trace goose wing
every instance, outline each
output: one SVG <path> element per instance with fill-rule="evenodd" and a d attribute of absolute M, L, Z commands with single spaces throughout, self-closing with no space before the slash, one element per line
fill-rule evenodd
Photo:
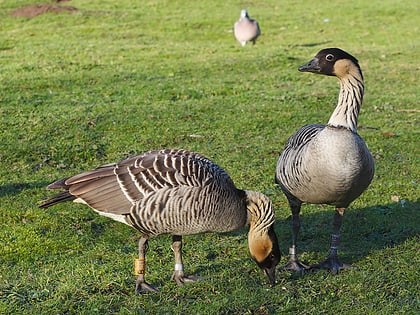
<path fill-rule="evenodd" d="M 309 124 L 311 125 L 306 125 L 301 128 L 289 138 L 286 144 L 286 149 L 290 148 L 291 149 L 295 149 L 304 146 L 314 138 L 315 138 L 317 134 L 325 128 L 325 125 L 319 124 Z"/>
<path fill-rule="evenodd" d="M 47 189 L 65 189 L 64 196 L 62 192 L 45 201 L 40 207 L 46 207 L 62 201 L 71 200 L 72 196 L 75 201 L 85 203 L 97 211 L 121 215 L 129 213 L 131 206 L 151 193 L 166 188 L 181 186 L 200 187 L 215 183 L 221 186 L 234 186 L 233 182 L 225 171 L 207 158 L 197 153 L 178 149 L 167 149 L 150 151 L 124 160 L 118 163 L 105 165 L 92 170 L 65 179 L 59 180 L 49 185 Z M 53 198 L 59 196 L 60 200 L 54 202 Z"/>
<path fill-rule="evenodd" d="M 289 138 L 278 160 L 277 164 L 275 180 L 284 190 L 289 190 L 291 186 L 297 184 L 302 176 L 304 176 L 302 172 L 302 164 L 303 152 L 305 148 L 325 127 L 325 125 L 317 124 L 310 124 L 302 127 Z"/>

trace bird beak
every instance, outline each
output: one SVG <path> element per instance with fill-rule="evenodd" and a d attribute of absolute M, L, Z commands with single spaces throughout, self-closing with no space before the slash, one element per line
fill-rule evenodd
<path fill-rule="evenodd" d="M 276 282 L 275 277 L 275 266 L 271 267 L 273 268 L 264 268 L 264 272 L 267 276 L 269 280 L 270 284 L 271 285 L 275 285 Z"/>
<path fill-rule="evenodd" d="M 315 58 L 305 64 L 300 66 L 298 69 L 299 71 L 303 72 L 307 72 L 318 73 L 320 70 L 319 62 L 318 58 Z"/>

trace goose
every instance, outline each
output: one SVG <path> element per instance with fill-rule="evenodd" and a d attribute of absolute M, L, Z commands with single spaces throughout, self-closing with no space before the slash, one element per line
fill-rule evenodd
<path fill-rule="evenodd" d="M 254 45 L 257 38 L 260 34 L 260 30 L 259 25 L 257 21 L 249 17 L 247 10 L 243 9 L 241 11 L 239 20 L 234 24 L 234 35 L 236 39 L 240 42 L 242 46 L 245 46 L 248 41 L 251 41 Z"/>
<path fill-rule="evenodd" d="M 171 279 L 179 285 L 196 280 L 192 277 L 185 277 L 182 256 L 182 236 L 211 232 L 225 233 L 237 230 L 247 225 L 249 226 L 248 243 L 251 256 L 267 276 L 271 285 L 275 284 L 275 268 L 280 259 L 280 252 L 277 238 L 274 229 L 274 210 L 271 200 L 262 193 L 238 189 L 228 174 L 220 167 L 204 156 L 197 153 L 181 149 L 164 149 L 150 151 L 128 158 L 117 163 L 101 166 L 95 169 L 53 182 L 46 189 L 63 191 L 44 200 L 40 207 L 46 208 L 62 202 L 70 201 L 85 204 L 101 215 L 106 216 L 135 228 L 142 234 L 139 243 L 139 258 L 135 260 L 136 293 L 149 292 L 158 292 L 156 288 L 145 281 L 145 260 L 149 238 L 165 234 L 172 234 L 172 248 L 175 258 L 175 268 Z"/>
<path fill-rule="evenodd" d="M 287 264 L 279 269 L 302 272 L 307 269 L 316 268 L 328 269 L 335 275 L 339 270 L 352 267 L 341 262 L 337 253 L 339 245 L 341 224 L 345 209 L 364 192 L 371 182 L 374 174 L 374 160 L 364 141 L 357 132 L 357 122 L 364 91 L 364 84 L 362 72 L 356 58 L 339 48 L 327 48 L 320 50 L 312 60 L 298 68 L 299 71 L 338 77 L 340 84 L 340 91 L 337 105 L 330 118 L 327 125 L 315 124 L 306 125 L 301 128 L 289 138 L 277 162 L 275 179 L 287 198 L 292 214 L 292 245 L 289 249 L 290 258 Z M 326 259 L 318 264 L 310 266 L 301 263 L 297 257 L 297 239 L 300 227 L 300 213 L 302 203 L 335 205 L 335 209 L 329 254 Z"/>

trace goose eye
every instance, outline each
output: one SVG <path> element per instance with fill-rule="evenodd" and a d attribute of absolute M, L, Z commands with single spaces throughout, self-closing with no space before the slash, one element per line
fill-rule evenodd
<path fill-rule="evenodd" d="M 326 60 L 328 61 L 332 61 L 334 58 L 335 57 L 331 54 L 329 54 L 326 56 Z"/>

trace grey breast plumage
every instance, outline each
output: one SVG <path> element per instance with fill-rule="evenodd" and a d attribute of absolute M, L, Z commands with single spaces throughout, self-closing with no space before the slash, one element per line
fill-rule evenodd
<path fill-rule="evenodd" d="M 247 10 L 241 10 L 240 18 L 234 25 L 234 35 L 236 39 L 240 42 L 242 46 L 245 46 L 247 42 L 251 42 L 255 45 L 256 40 L 260 35 L 261 33 L 259 25 L 257 21 L 249 17 Z"/>
<path fill-rule="evenodd" d="M 329 126 L 315 124 L 303 127 L 289 139 L 284 150 L 278 160 L 276 176 L 278 182 L 286 193 L 294 196 L 303 202 L 319 204 L 328 204 L 342 207 L 346 207 L 364 191 L 371 182 L 373 175 L 373 160 L 368 149 L 360 136 L 348 130 Z"/>
<path fill-rule="evenodd" d="M 127 159 L 115 164 L 104 165 L 94 170 L 82 173 L 66 179 L 55 182 L 48 186 L 49 189 L 65 189 L 65 191 L 45 201 L 41 207 L 46 207 L 62 201 L 72 200 L 86 204 L 99 213 L 134 227 L 145 235 L 154 236 L 167 233 L 181 235 L 193 234 L 207 232 L 224 232 L 237 229 L 245 225 L 247 221 L 247 215 L 244 192 L 236 188 L 232 180 L 224 170 L 202 155 L 184 150 L 168 149 L 151 151 Z"/>

